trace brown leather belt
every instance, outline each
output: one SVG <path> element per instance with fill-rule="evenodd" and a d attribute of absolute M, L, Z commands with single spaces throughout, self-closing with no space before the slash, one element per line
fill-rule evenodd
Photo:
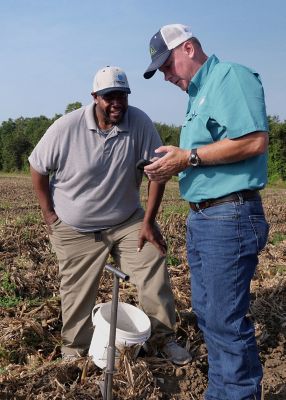
<path fill-rule="evenodd" d="M 243 190 L 238 192 L 232 193 L 226 196 L 221 197 L 216 199 L 211 199 L 196 203 L 189 202 L 190 207 L 193 211 L 197 211 L 227 202 L 240 201 L 240 199 L 245 200 L 243 201 L 250 200 L 256 198 L 256 199 L 260 197 L 259 191 L 257 190 Z"/>

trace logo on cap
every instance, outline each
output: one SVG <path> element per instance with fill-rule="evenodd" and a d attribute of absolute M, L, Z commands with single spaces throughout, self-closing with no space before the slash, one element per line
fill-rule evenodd
<path fill-rule="evenodd" d="M 153 47 L 150 47 L 150 53 L 151 57 L 156 54 L 157 50 Z"/>
<path fill-rule="evenodd" d="M 117 76 L 116 82 L 121 85 L 125 85 L 125 80 L 123 75 L 119 74 Z"/>

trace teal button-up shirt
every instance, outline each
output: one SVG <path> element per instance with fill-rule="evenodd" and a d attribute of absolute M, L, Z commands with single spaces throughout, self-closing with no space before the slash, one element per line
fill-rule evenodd
<path fill-rule="evenodd" d="M 244 66 L 232 63 L 220 62 L 214 54 L 206 61 L 191 80 L 188 91 L 189 101 L 185 120 L 183 124 L 180 139 L 180 147 L 184 149 L 196 148 L 219 141 L 225 138 L 234 139 L 256 131 L 263 131 L 268 132 L 268 123 L 266 114 L 263 88 L 258 74 L 252 70 Z M 209 199 L 221 197 L 234 192 L 246 189 L 260 189 L 264 187 L 267 181 L 267 153 L 246 160 L 229 164 L 205 166 L 194 168 L 190 167 L 179 174 L 181 196 L 186 200 L 192 202 L 198 202 Z"/>

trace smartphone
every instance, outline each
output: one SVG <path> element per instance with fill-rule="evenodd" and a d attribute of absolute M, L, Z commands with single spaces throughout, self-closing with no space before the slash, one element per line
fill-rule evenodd
<path fill-rule="evenodd" d="M 136 168 L 142 170 L 144 170 L 144 167 L 151 164 L 152 162 L 152 161 L 144 159 L 140 159 L 136 164 Z"/>

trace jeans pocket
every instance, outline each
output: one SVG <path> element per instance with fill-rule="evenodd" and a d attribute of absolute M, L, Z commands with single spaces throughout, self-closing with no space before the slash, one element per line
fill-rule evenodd
<path fill-rule="evenodd" d="M 265 219 L 266 218 L 262 215 L 250 215 L 249 218 L 256 238 L 257 244 L 257 252 L 259 253 L 265 246 L 266 245 L 269 231 L 269 225 Z"/>

